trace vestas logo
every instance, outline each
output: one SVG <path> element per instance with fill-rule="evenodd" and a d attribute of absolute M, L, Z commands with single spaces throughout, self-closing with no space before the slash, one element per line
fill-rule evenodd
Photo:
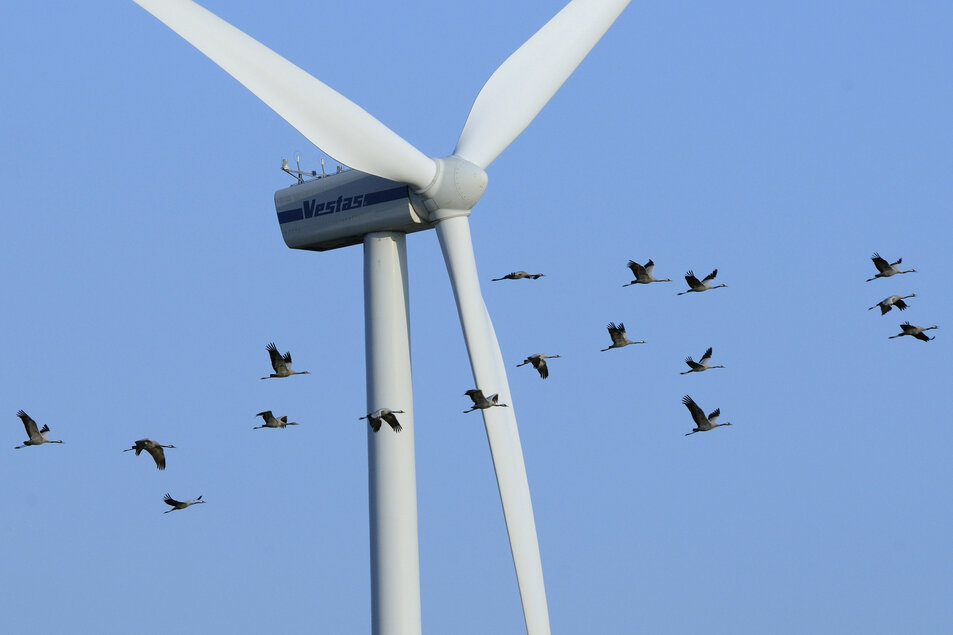
<path fill-rule="evenodd" d="M 302 206 L 278 212 L 279 224 L 303 220 L 374 205 L 399 199 L 407 196 L 407 186 L 402 186 L 396 188 L 346 197 L 342 196 L 329 200 L 322 200 L 318 198 L 302 201 Z"/>
<path fill-rule="evenodd" d="M 303 213 L 303 218 L 307 219 L 316 216 L 331 214 L 337 211 L 342 211 L 363 206 L 364 198 L 365 195 L 361 194 L 351 197 L 344 197 L 340 196 L 335 200 L 328 201 L 319 203 L 315 198 L 309 201 L 303 201 L 302 207 Z"/>

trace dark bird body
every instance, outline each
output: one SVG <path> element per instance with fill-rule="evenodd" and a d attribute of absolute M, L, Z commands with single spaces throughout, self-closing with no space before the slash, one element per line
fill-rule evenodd
<path fill-rule="evenodd" d="M 647 284 L 655 282 L 670 282 L 670 279 L 656 279 L 653 275 L 655 263 L 650 259 L 644 266 L 630 259 L 627 265 L 636 279 L 622 286 L 629 286 L 637 284 Z"/>
<path fill-rule="evenodd" d="M 192 500 L 186 501 L 179 501 L 172 498 L 168 492 L 163 498 L 164 502 L 173 508 L 163 513 L 169 513 L 176 510 L 184 509 L 195 504 L 203 504 L 207 501 L 202 500 L 202 496 Z"/>
<path fill-rule="evenodd" d="M 929 337 L 923 332 L 928 330 L 937 329 L 937 325 L 926 327 L 911 325 L 910 322 L 905 322 L 900 325 L 901 333 L 888 337 L 891 339 L 906 336 L 911 336 L 922 341 L 929 341 L 935 339 L 935 337 Z"/>
<path fill-rule="evenodd" d="M 552 359 L 560 358 L 560 355 L 535 354 L 528 357 L 521 363 L 516 366 L 519 367 L 528 364 L 532 364 L 534 368 L 538 371 L 541 378 L 546 379 L 549 375 L 548 367 L 546 361 L 547 358 Z"/>
<path fill-rule="evenodd" d="M 480 389 L 471 389 L 463 393 L 470 397 L 473 402 L 473 406 L 468 410 L 462 412 L 467 413 L 479 409 L 487 409 L 493 407 L 508 407 L 507 404 L 498 403 L 500 397 L 496 393 L 486 397 Z"/>
<path fill-rule="evenodd" d="M 607 329 L 612 340 L 612 344 L 608 347 L 600 350 L 604 352 L 614 348 L 620 348 L 632 344 L 643 344 L 647 342 L 643 341 L 632 341 L 627 338 L 626 331 L 624 323 L 615 324 L 610 322 L 607 326 Z"/>
<path fill-rule="evenodd" d="M 287 422 L 287 415 L 280 417 L 275 417 L 270 409 L 256 414 L 256 416 L 262 417 L 265 423 L 263 425 L 254 427 L 253 429 L 270 428 L 285 428 L 286 426 L 299 425 L 297 422 Z"/>
<path fill-rule="evenodd" d="M 375 433 L 379 431 L 382 425 L 382 421 L 387 423 L 394 431 L 398 433 L 403 429 L 395 414 L 403 414 L 404 410 L 392 410 L 385 407 L 359 418 L 361 420 L 367 419 L 370 426 Z"/>
<path fill-rule="evenodd" d="M 530 274 L 525 271 L 517 271 L 508 274 L 500 278 L 492 279 L 492 281 L 510 280 L 529 279 L 535 280 L 541 277 L 545 277 L 545 274 Z"/>
<path fill-rule="evenodd" d="M 713 289 L 728 286 L 725 284 L 721 284 L 712 286 L 710 283 L 716 278 L 718 271 L 716 268 L 700 282 L 690 269 L 685 276 L 685 279 L 690 288 L 686 291 L 678 293 L 677 295 L 681 295 L 693 292 L 702 292 Z"/>
<path fill-rule="evenodd" d="M 874 277 L 866 280 L 867 282 L 880 278 L 890 277 L 894 275 L 916 272 L 916 269 L 904 270 L 900 270 L 896 267 L 902 262 L 902 258 L 890 264 L 876 252 L 871 258 L 878 272 Z"/>
<path fill-rule="evenodd" d="M 162 445 L 150 439 L 141 439 L 136 441 L 132 447 L 122 452 L 134 450 L 137 457 L 144 449 L 151 455 L 155 462 L 157 469 L 164 470 L 166 466 L 166 462 L 163 448 L 175 448 L 175 445 Z"/>
<path fill-rule="evenodd" d="M 877 304 L 867 309 L 871 310 L 880 306 L 881 314 L 883 315 L 890 311 L 894 307 L 901 311 L 905 310 L 909 306 L 902 300 L 909 298 L 916 297 L 915 293 L 907 296 L 903 296 L 893 295 L 881 301 Z"/>
<path fill-rule="evenodd" d="M 275 372 L 266 377 L 260 379 L 276 378 L 280 378 L 298 374 L 310 374 L 310 371 L 293 371 L 291 367 L 292 361 L 290 352 L 286 352 L 283 356 L 279 353 L 276 345 L 272 342 L 266 348 L 270 357 L 271 364 Z"/>
<path fill-rule="evenodd" d="M 711 368 L 725 368 L 722 365 L 710 366 L 709 362 L 712 356 L 713 350 L 710 346 L 699 360 L 697 363 L 690 356 L 685 358 L 685 363 L 690 367 L 689 371 L 681 372 L 682 375 L 694 372 L 702 372 Z"/>

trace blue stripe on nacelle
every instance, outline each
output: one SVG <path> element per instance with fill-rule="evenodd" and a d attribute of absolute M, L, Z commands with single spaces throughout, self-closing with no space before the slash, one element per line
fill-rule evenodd
<path fill-rule="evenodd" d="M 402 186 L 376 192 L 348 197 L 339 197 L 328 201 L 320 202 L 316 199 L 305 200 L 300 207 L 277 212 L 279 224 L 283 224 L 348 210 L 360 208 L 396 200 L 407 196 L 407 186 Z"/>

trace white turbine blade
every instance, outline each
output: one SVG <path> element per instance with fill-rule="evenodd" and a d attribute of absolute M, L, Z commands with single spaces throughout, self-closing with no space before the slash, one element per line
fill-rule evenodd
<path fill-rule="evenodd" d="M 522 450 L 502 356 L 497 339 L 480 291 L 467 217 L 462 215 L 440 221 L 436 228 L 452 285 L 476 385 L 485 394 L 499 393 L 499 400 L 510 407 L 492 407 L 482 411 L 488 440 L 497 480 L 519 588 L 527 631 L 531 635 L 550 633 L 548 610 L 535 523 Z"/>
<path fill-rule="evenodd" d="M 497 69 L 484 86 L 475 101 L 455 149 L 455 154 L 485 169 L 530 123 L 593 47 L 631 0 L 573 0 L 516 51 Z"/>
<path fill-rule="evenodd" d="M 353 102 L 255 40 L 190 0 L 133 0 L 181 36 L 230 74 L 323 151 L 341 163 L 364 172 L 423 188 L 429 185 L 435 173 L 433 161 Z"/>

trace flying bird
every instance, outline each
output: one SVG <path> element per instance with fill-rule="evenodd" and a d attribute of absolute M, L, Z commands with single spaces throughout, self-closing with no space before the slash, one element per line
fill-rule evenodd
<path fill-rule="evenodd" d="M 404 410 L 392 410 L 385 407 L 359 418 L 360 420 L 367 419 L 369 424 L 375 433 L 379 431 L 382 425 L 382 420 L 387 423 L 395 432 L 399 433 L 402 428 L 395 414 L 403 414 Z"/>
<path fill-rule="evenodd" d="M 607 326 L 608 331 L 613 343 L 607 348 L 600 350 L 603 352 L 615 348 L 620 348 L 632 344 L 643 344 L 647 342 L 643 341 L 630 341 L 627 337 L 624 323 L 615 324 L 610 322 Z"/>
<path fill-rule="evenodd" d="M 906 336 L 911 336 L 923 341 L 929 341 L 935 339 L 935 337 L 929 337 L 923 332 L 925 331 L 939 328 L 935 325 L 928 327 L 924 327 L 911 325 L 909 321 L 900 324 L 902 332 L 888 338 L 891 339 Z"/>
<path fill-rule="evenodd" d="M 729 422 L 721 423 L 715 423 L 720 415 L 720 408 L 713 411 L 706 417 L 703 411 L 689 395 L 685 395 L 681 401 L 689 410 L 696 425 L 692 432 L 684 434 L 687 436 L 697 432 L 708 431 L 716 427 L 733 425 Z"/>
<path fill-rule="evenodd" d="M 166 462 L 163 448 L 175 448 L 175 445 L 162 445 L 150 439 L 141 439 L 136 441 L 132 447 L 122 452 L 134 450 L 137 457 L 143 450 L 147 451 L 155 461 L 157 469 L 164 470 L 166 466 Z"/>
<path fill-rule="evenodd" d="M 261 416 L 265 423 L 260 426 L 253 427 L 253 429 L 268 428 L 284 428 L 291 425 L 300 425 L 295 422 L 287 422 L 287 415 L 277 418 L 273 414 L 271 410 L 267 410 L 256 414 L 256 416 Z"/>
<path fill-rule="evenodd" d="M 507 279 L 512 280 L 527 279 L 531 279 L 535 280 L 541 277 L 545 277 L 545 274 L 530 274 L 525 271 L 517 271 L 508 274 L 500 278 L 494 279 L 491 281 L 498 281 Z"/>
<path fill-rule="evenodd" d="M 903 300 L 907 298 L 917 297 L 914 293 L 909 295 L 903 296 L 893 295 L 881 301 L 877 304 L 867 309 L 871 310 L 880 306 L 881 314 L 883 315 L 890 311 L 893 306 L 902 311 L 909 307 Z"/>
<path fill-rule="evenodd" d="M 622 286 L 629 286 L 637 284 L 647 284 L 655 282 L 670 282 L 670 279 L 656 279 L 653 274 L 655 263 L 650 259 L 644 266 L 630 259 L 627 265 L 631 270 L 636 279 Z"/>
<path fill-rule="evenodd" d="M 276 346 L 272 341 L 265 349 L 269 352 L 271 364 L 275 372 L 266 377 L 262 377 L 262 379 L 287 377 L 298 374 L 310 374 L 310 371 L 293 371 L 291 367 L 292 361 L 290 351 L 283 354 L 285 355 L 280 355 Z"/>
<path fill-rule="evenodd" d="M 676 294 L 681 295 L 691 292 L 701 292 L 713 289 L 727 286 L 726 284 L 722 284 L 711 286 L 710 282 L 714 280 L 719 270 L 715 269 L 700 282 L 691 269 L 685 274 L 685 279 L 689 286 L 689 290 Z"/>
<path fill-rule="evenodd" d="M 546 379 L 549 375 L 548 367 L 546 361 L 547 358 L 552 359 L 560 358 L 560 355 L 549 355 L 538 353 L 528 357 L 521 363 L 516 366 L 519 367 L 528 364 L 532 364 L 535 369 L 539 372 L 541 378 Z"/>
<path fill-rule="evenodd" d="M 36 422 L 23 410 L 18 410 L 17 415 L 22 421 L 29 439 L 19 446 L 15 446 L 15 449 L 20 449 L 27 446 L 40 445 L 46 443 L 63 443 L 63 440 L 51 440 L 47 438 L 50 431 L 48 426 L 44 425 L 42 429 L 38 429 Z"/>
<path fill-rule="evenodd" d="M 508 407 L 507 404 L 498 403 L 499 398 L 498 394 L 493 394 L 488 397 L 485 397 L 481 389 L 472 389 L 466 391 L 464 394 L 470 397 L 473 402 L 473 406 L 468 410 L 462 412 L 467 413 L 479 409 L 486 409 L 497 406 L 502 407 Z"/>
<path fill-rule="evenodd" d="M 163 513 L 169 513 L 176 510 L 184 509 L 195 504 L 203 504 L 207 501 L 202 500 L 202 495 L 195 499 L 187 501 L 179 501 L 172 498 L 169 493 L 166 493 L 163 499 L 166 504 L 172 506 L 172 508 Z"/>
<path fill-rule="evenodd" d="M 899 274 L 903 274 L 917 271 L 915 269 L 905 270 L 900 270 L 895 267 L 902 262 L 902 257 L 893 263 L 889 263 L 877 253 L 874 253 L 871 258 L 878 272 L 874 277 L 865 280 L 869 282 L 878 278 L 884 278 Z"/>
<path fill-rule="evenodd" d="M 691 356 L 685 358 L 685 363 L 690 367 L 689 371 L 680 372 L 682 375 L 694 372 L 702 372 L 711 368 L 726 368 L 721 365 L 709 365 L 709 362 L 712 356 L 713 350 L 710 346 L 698 362 L 693 361 Z"/>

